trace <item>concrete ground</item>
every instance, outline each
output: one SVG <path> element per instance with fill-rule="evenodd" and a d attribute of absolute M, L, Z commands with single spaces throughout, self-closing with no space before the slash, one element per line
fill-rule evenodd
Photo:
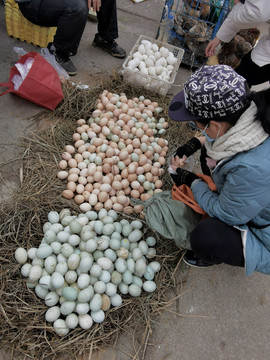
<path fill-rule="evenodd" d="M 270 305 L 270 277 L 255 272 L 250 277 L 246 277 L 243 269 L 221 265 L 201 270 L 191 268 L 187 270 L 187 280 L 179 290 L 179 300 L 161 313 L 159 321 L 154 328 L 144 359 L 152 360 L 269 360 L 270 344 L 269 340 L 270 332 L 269 317 Z M 118 0 L 119 44 L 129 52 L 137 39 L 142 34 L 155 38 L 164 2 L 160 0 L 149 0 L 136 4 L 129 0 Z M 29 118 L 43 109 L 14 95 L 8 94 L 0 98 L 0 163 L 14 155 L 10 144 L 16 143 L 19 135 L 25 132 L 31 124 Z M 123 60 L 115 59 L 90 45 L 96 31 L 96 24 L 88 21 L 79 49 L 78 53 L 73 60 L 78 69 L 78 75 L 72 78 L 75 83 L 91 84 L 91 76 L 100 72 L 107 71 L 109 75 L 112 70 L 121 68 Z M 4 6 L 1 1 L 0 6 L 0 81 L 6 82 L 12 65 L 17 61 L 17 54 L 12 50 L 14 46 L 22 47 L 27 51 L 40 49 L 33 46 L 8 37 L 6 33 L 4 17 Z M 134 355 L 131 338 L 124 334 L 114 348 L 105 349 L 100 353 L 91 355 L 93 360 L 119 360 L 138 359 Z M 11 175 L 10 169 L 2 171 L 0 183 L 0 197 L 6 198 L 11 190 L 18 182 L 19 174 Z M 174 86 L 171 91 L 171 95 L 179 91 L 190 72 L 188 69 L 180 67 Z M 0 354 L 0 359 L 6 360 L 12 358 L 7 354 Z"/>

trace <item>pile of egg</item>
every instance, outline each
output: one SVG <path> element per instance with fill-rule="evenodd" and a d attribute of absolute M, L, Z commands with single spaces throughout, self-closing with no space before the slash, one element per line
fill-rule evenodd
<path fill-rule="evenodd" d="M 137 51 L 132 54 L 132 59 L 128 61 L 127 66 L 128 69 L 139 72 L 143 74 L 157 77 L 161 80 L 166 81 L 170 81 L 177 62 L 177 59 L 171 51 L 167 48 L 163 46 L 159 47 L 156 43 L 152 43 L 148 40 L 142 40 L 138 47 Z"/>
<path fill-rule="evenodd" d="M 155 245 L 156 241 L 154 237 L 148 237 L 143 241 L 142 222 L 138 220 L 130 222 L 125 219 L 117 221 L 117 213 L 113 210 L 108 211 L 103 209 L 98 212 L 91 211 L 77 216 L 71 215 L 69 209 L 64 209 L 59 213 L 55 211 L 48 212 L 48 221 L 43 225 L 44 236 L 38 248 L 31 248 L 27 251 L 23 248 L 16 248 L 15 257 L 18 263 L 22 265 L 21 274 L 28 279 L 28 287 L 35 290 L 36 295 L 42 299 L 49 308 L 45 315 L 45 320 L 51 323 L 59 337 L 68 334 L 70 330 L 79 326 L 84 329 L 88 329 L 95 323 L 100 323 L 104 321 L 106 312 L 113 306 L 122 306 L 122 295 L 140 296 L 142 291 L 150 293 L 156 290 L 155 275 L 160 269 L 160 263 L 152 260 L 156 254 Z"/>
<path fill-rule="evenodd" d="M 73 134 L 74 145 L 66 145 L 65 150 L 62 154 L 62 159 L 59 163 L 60 170 L 58 174 L 58 179 L 67 179 L 67 187 L 62 194 L 66 199 L 73 199 L 80 207 L 81 211 L 99 210 L 103 208 L 131 214 L 132 212 L 140 213 L 142 210 L 140 204 L 134 207 L 130 206 L 130 198 L 140 198 L 143 202 L 155 193 L 161 191 L 162 183 L 160 179 L 164 172 L 163 166 L 166 162 L 165 158 L 168 150 L 168 141 L 158 136 L 163 134 L 168 125 L 164 118 L 157 119 L 155 118 L 162 110 L 157 103 L 143 97 L 130 99 L 123 94 L 117 95 L 104 90 L 99 99 L 91 118 L 87 122 L 83 119 L 78 120 L 77 132 Z"/>

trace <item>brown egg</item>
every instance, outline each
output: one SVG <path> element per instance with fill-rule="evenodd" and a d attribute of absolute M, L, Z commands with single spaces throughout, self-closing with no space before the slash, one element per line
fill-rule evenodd
<path fill-rule="evenodd" d="M 153 166 L 151 169 L 151 172 L 154 176 L 158 175 L 159 171 L 159 168 Z"/>
<path fill-rule="evenodd" d="M 82 146 L 78 147 L 78 151 L 81 155 L 84 151 L 86 151 L 87 148 L 86 145 L 80 145 Z"/>
<path fill-rule="evenodd" d="M 133 209 L 134 209 L 134 212 L 138 214 L 142 212 L 144 208 L 143 205 L 139 204 L 140 205 L 135 205 Z"/>
<path fill-rule="evenodd" d="M 91 175 L 87 176 L 87 182 L 91 184 L 95 183 L 94 182 L 94 180 L 93 176 L 89 176 Z"/>
<path fill-rule="evenodd" d="M 165 145 L 165 140 L 163 138 L 159 138 L 157 142 L 157 144 L 163 148 Z"/>
<path fill-rule="evenodd" d="M 69 172 L 68 170 L 69 174 L 75 174 L 79 175 L 80 173 L 80 169 L 76 168 L 71 168 L 70 170 L 69 168 Z"/>
<path fill-rule="evenodd" d="M 74 198 L 75 203 L 78 204 L 82 204 L 85 200 L 83 195 L 78 194 L 78 196 L 77 194 Z"/>
<path fill-rule="evenodd" d="M 106 175 L 102 177 L 102 183 L 105 184 L 111 184 L 111 178 L 108 176 Z"/>
<path fill-rule="evenodd" d="M 98 103 L 100 104 L 97 104 L 97 109 L 101 110 L 101 111 L 105 109 L 104 105 L 102 103 Z"/>
<path fill-rule="evenodd" d="M 93 186 L 94 189 L 100 189 L 101 183 L 97 182 L 95 182 Z"/>
<path fill-rule="evenodd" d="M 99 195 L 100 191 L 98 188 L 94 188 L 91 195 L 93 195 L 93 194 L 97 196 Z"/>
<path fill-rule="evenodd" d="M 140 194 L 144 193 L 145 191 L 144 187 L 141 185 L 140 186 L 138 190 Z"/>
<path fill-rule="evenodd" d="M 128 179 L 125 178 L 121 180 L 122 188 L 123 189 L 127 189 L 125 188 L 129 187 L 129 183 Z"/>
<path fill-rule="evenodd" d="M 158 176 L 162 176 L 164 173 L 164 169 L 160 168 L 159 171 Z"/>
<path fill-rule="evenodd" d="M 151 195 L 147 193 L 144 193 L 140 195 L 141 200 L 144 201 L 149 200 L 147 199 L 151 198 Z"/>
<path fill-rule="evenodd" d="M 167 153 L 166 151 L 162 150 L 160 154 L 161 157 L 166 157 Z"/>
<path fill-rule="evenodd" d="M 166 163 L 166 159 L 163 157 L 159 157 L 159 160 L 158 161 L 161 165 L 162 166 Z"/>
<path fill-rule="evenodd" d="M 119 155 L 119 159 L 122 161 L 127 159 L 129 154 L 127 150 L 124 149 L 120 151 Z"/>
<path fill-rule="evenodd" d="M 127 203 L 127 197 L 125 195 L 121 195 L 121 194 L 117 196 L 117 201 L 115 201 L 125 206 Z"/>
<path fill-rule="evenodd" d="M 104 207 L 107 211 L 108 210 L 112 209 L 113 205 L 113 203 L 111 199 L 109 199 L 105 201 L 104 203 Z"/>
<path fill-rule="evenodd" d="M 73 191 L 69 190 L 65 190 L 62 192 L 62 196 L 67 199 L 71 199 L 75 196 L 74 195 Z"/>
<path fill-rule="evenodd" d="M 138 166 L 140 167 L 137 167 L 136 172 L 137 175 L 143 174 L 145 171 L 143 167 L 142 166 Z"/>
<path fill-rule="evenodd" d="M 101 191 L 98 196 L 98 200 L 103 203 L 109 199 L 109 194 L 107 192 L 103 191 Z"/>
<path fill-rule="evenodd" d="M 83 193 L 85 189 L 84 190 L 84 185 L 82 184 L 78 184 L 76 187 L 76 191 L 78 194 L 82 194 Z"/>
<path fill-rule="evenodd" d="M 151 171 L 152 166 L 148 163 L 147 163 L 143 165 L 144 171 L 147 172 Z"/>
<path fill-rule="evenodd" d="M 67 161 L 71 159 L 72 158 L 71 154 L 67 152 L 63 152 L 62 154 L 62 158 Z"/>
<path fill-rule="evenodd" d="M 120 96 L 119 99 L 120 102 L 125 103 L 129 100 L 127 98 L 124 94 Z"/>
<path fill-rule="evenodd" d="M 113 205 L 113 209 L 117 212 L 122 212 L 123 208 L 123 205 L 122 205 L 118 203 L 114 203 Z"/>
<path fill-rule="evenodd" d="M 76 174 L 70 174 L 68 177 L 68 181 L 77 182 L 78 178 L 78 175 Z"/>
<path fill-rule="evenodd" d="M 129 108 L 127 112 L 127 116 L 128 115 L 132 117 L 134 116 L 135 110 L 134 108 Z"/>
<path fill-rule="evenodd" d="M 151 104 L 152 103 L 151 100 L 147 99 L 146 98 L 143 102 L 145 106 L 147 106 Z"/>
<path fill-rule="evenodd" d="M 124 191 L 125 195 L 129 195 L 131 191 L 131 188 L 129 187 L 125 188 Z"/>
<path fill-rule="evenodd" d="M 67 190 L 69 190 L 73 192 L 75 192 L 76 188 L 76 183 L 73 181 L 69 181 L 67 184 Z"/>
<path fill-rule="evenodd" d="M 133 208 L 130 206 L 126 206 L 123 208 L 123 212 L 126 214 L 132 214 L 133 212 Z"/>
<path fill-rule="evenodd" d="M 113 181 L 112 186 L 116 191 L 119 190 L 123 189 L 122 188 L 122 186 L 121 182 L 117 181 Z"/>
<path fill-rule="evenodd" d="M 145 172 L 145 179 L 151 183 L 153 180 L 153 174 L 151 172 L 147 172 L 146 174 Z"/>
<path fill-rule="evenodd" d="M 124 103 L 121 105 L 121 109 L 123 113 L 127 113 L 127 112 L 129 108 L 128 104 Z"/>
<path fill-rule="evenodd" d="M 142 166 L 146 164 L 147 162 L 147 156 L 142 154 L 139 158 L 139 161 L 138 162 L 140 166 Z"/>
<path fill-rule="evenodd" d="M 162 165 L 158 162 L 156 162 L 152 165 L 157 167 L 160 168 L 161 166 Z"/>
<path fill-rule="evenodd" d="M 126 168 L 121 171 L 121 175 L 123 179 L 128 177 L 129 173 L 127 168 Z"/>
<path fill-rule="evenodd" d="M 66 160 L 61 160 L 59 163 L 60 170 L 61 169 L 63 170 L 66 169 L 68 164 Z"/>
<path fill-rule="evenodd" d="M 83 176 L 79 176 L 78 180 L 79 184 L 86 185 L 87 183 L 87 178 Z"/>
<path fill-rule="evenodd" d="M 134 136 L 136 136 L 136 133 L 137 129 L 138 128 L 135 127 L 131 128 L 131 134 Z M 139 140 L 139 139 L 138 138 L 138 140 Z"/>
<path fill-rule="evenodd" d="M 126 158 L 128 159 L 124 160 L 124 164 L 127 166 L 131 163 L 131 159 L 130 158 Z"/>
<path fill-rule="evenodd" d="M 130 183 L 132 184 L 130 184 L 132 188 L 133 189 L 138 190 L 140 186 L 140 183 L 136 180 L 132 182 Z"/>
<path fill-rule="evenodd" d="M 76 141 L 80 140 L 81 137 L 79 133 L 74 133 L 72 137 L 74 141 Z"/>
<path fill-rule="evenodd" d="M 152 159 L 153 157 L 153 151 L 149 150 L 147 150 L 144 154 L 148 159 Z"/>
<path fill-rule="evenodd" d="M 84 198 L 85 201 L 88 202 L 89 202 L 89 200 L 90 192 L 88 191 L 84 191 L 82 194 Z"/>
<path fill-rule="evenodd" d="M 137 138 L 141 138 L 144 134 L 144 130 L 142 128 L 138 128 L 136 131 L 136 136 Z"/>
<path fill-rule="evenodd" d="M 102 209 L 103 207 L 103 203 L 99 202 L 98 201 L 94 207 L 94 210 L 98 211 Z"/>
<path fill-rule="evenodd" d="M 103 176 L 101 172 L 100 171 L 96 171 L 94 175 L 93 176 L 95 182 L 99 182 L 102 178 Z"/>
<path fill-rule="evenodd" d="M 131 190 L 130 195 L 132 198 L 139 198 L 140 196 L 140 194 L 138 190 L 133 190 L 135 189 Z"/>
<path fill-rule="evenodd" d="M 153 135 L 153 130 L 150 128 L 149 128 L 145 131 L 146 135 L 148 135 L 150 137 L 154 136 Z"/>
<path fill-rule="evenodd" d="M 113 199 L 113 198 L 117 199 L 116 198 L 115 194 L 116 196 L 116 190 L 112 188 L 110 192 L 109 193 L 110 197 L 111 195 L 111 199 L 114 203 L 115 201 Z"/>
<path fill-rule="evenodd" d="M 140 103 L 139 106 L 138 106 L 141 111 L 141 112 L 145 109 L 145 105 L 142 103 Z"/>
<path fill-rule="evenodd" d="M 93 189 L 93 185 L 91 183 L 87 183 L 85 186 L 85 191 L 87 191 L 91 193 Z"/>
<path fill-rule="evenodd" d="M 133 151 L 134 150 L 132 145 L 130 144 L 128 144 L 126 148 L 130 155 L 132 153 Z"/>
<path fill-rule="evenodd" d="M 156 182 L 155 180 L 155 185 L 156 189 L 160 189 L 161 188 L 163 183 L 162 182 L 161 180 L 157 180 Z"/>
<path fill-rule="evenodd" d="M 132 173 L 130 174 L 129 174 L 127 178 L 130 183 L 134 181 L 136 181 L 137 177 L 137 174 L 136 173 Z"/>
<path fill-rule="evenodd" d="M 77 127 L 76 130 L 79 134 L 82 134 L 84 132 L 84 128 L 80 126 L 81 127 Z"/>

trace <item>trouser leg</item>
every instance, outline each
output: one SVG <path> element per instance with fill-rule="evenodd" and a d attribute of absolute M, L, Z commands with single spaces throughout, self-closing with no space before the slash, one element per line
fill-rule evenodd
<path fill-rule="evenodd" d="M 88 15 L 88 8 L 86 0 L 63 0 L 59 1 L 53 0 L 32 0 L 29 2 L 20 4 L 20 9 L 25 17 L 30 21 L 38 25 L 51 27 L 56 25 L 57 29 L 54 39 L 54 45 L 57 50 L 68 55 L 74 55 L 76 54 L 86 23 Z"/>
<path fill-rule="evenodd" d="M 116 0 L 102 0 L 100 9 L 97 13 L 98 25 L 98 32 L 99 34 L 104 40 L 109 41 L 115 40 L 118 36 L 117 12 L 116 1 Z"/>
<path fill-rule="evenodd" d="M 192 232 L 190 237 L 191 247 L 195 254 L 205 260 L 215 264 L 224 263 L 235 266 L 243 267 L 244 265 L 243 244 L 242 246 L 241 232 L 233 227 L 226 224 L 215 218 L 207 218 L 207 219 L 199 223 Z"/>

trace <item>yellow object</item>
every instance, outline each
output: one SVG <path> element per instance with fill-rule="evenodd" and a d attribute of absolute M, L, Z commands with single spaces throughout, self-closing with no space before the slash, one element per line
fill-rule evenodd
<path fill-rule="evenodd" d="M 48 43 L 53 41 L 53 38 L 56 31 L 56 27 L 45 27 L 36 25 L 27 20 L 22 14 L 17 3 L 13 0 L 6 0 L 5 5 L 5 13 L 6 27 L 8 35 L 18 39 L 22 41 L 26 41 L 27 43 L 31 43 L 37 46 L 43 47 L 47 47 Z"/>
<path fill-rule="evenodd" d="M 216 55 L 211 56 L 213 57 L 208 58 L 207 63 L 207 65 L 218 65 L 219 63 Z"/>

